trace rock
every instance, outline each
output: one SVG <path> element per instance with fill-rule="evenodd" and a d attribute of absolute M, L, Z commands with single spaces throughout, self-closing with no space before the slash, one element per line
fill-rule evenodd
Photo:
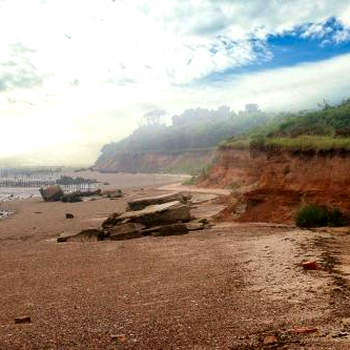
<path fill-rule="evenodd" d="M 136 223 L 125 223 L 127 224 L 122 224 L 112 227 L 110 231 L 108 231 L 108 234 L 111 240 L 124 240 L 143 237 L 145 235 L 141 232 L 145 227 L 144 225 Z"/>
<path fill-rule="evenodd" d="M 269 335 L 265 337 L 263 343 L 265 345 L 272 345 L 278 343 L 278 338 L 277 340 L 276 336 L 272 335 Z"/>
<path fill-rule="evenodd" d="M 213 194 L 195 193 L 192 197 L 190 201 L 193 204 L 199 204 L 214 200 L 218 198 L 218 195 Z"/>
<path fill-rule="evenodd" d="M 14 319 L 15 324 L 22 324 L 31 323 L 31 317 L 27 316 L 22 316 Z"/>
<path fill-rule="evenodd" d="M 64 195 L 61 199 L 62 202 L 67 202 L 71 203 L 80 202 L 82 201 L 82 197 L 87 197 L 99 195 L 101 194 L 101 189 L 97 189 L 96 191 L 77 191 L 65 194 Z"/>
<path fill-rule="evenodd" d="M 115 189 L 113 190 L 108 190 L 101 192 L 101 194 L 102 196 L 107 198 L 114 199 L 121 198 L 123 195 L 121 190 L 119 189 Z"/>
<path fill-rule="evenodd" d="M 196 222 L 190 222 L 186 224 L 187 229 L 190 231 L 203 230 L 205 227 L 206 226 L 202 223 Z"/>
<path fill-rule="evenodd" d="M 144 225 L 148 227 L 171 224 L 181 222 L 187 222 L 191 220 L 190 210 L 189 206 L 183 204 L 178 201 L 171 202 L 158 205 L 153 205 L 149 206 L 142 210 L 134 211 L 130 211 L 122 214 L 113 219 L 117 222 L 130 222 L 139 223 Z"/>
<path fill-rule="evenodd" d="M 74 215 L 70 213 L 66 213 L 65 215 L 66 219 L 73 219 L 74 217 Z"/>
<path fill-rule="evenodd" d="M 290 331 L 297 334 L 306 334 L 313 333 L 318 331 L 318 328 L 314 327 L 299 327 L 301 328 L 297 328 Z"/>
<path fill-rule="evenodd" d="M 192 197 L 189 195 L 185 195 L 177 192 L 175 193 L 165 194 L 157 196 L 147 197 L 142 198 L 133 200 L 128 202 L 129 208 L 129 210 L 134 211 L 141 210 L 151 205 L 157 205 L 170 202 L 177 201 L 181 202 L 182 203 L 187 203 L 187 201 Z"/>
<path fill-rule="evenodd" d="M 126 335 L 122 334 L 117 334 L 119 335 L 111 335 L 111 339 L 115 341 L 120 341 L 118 342 L 124 343 L 128 340 L 127 339 Z"/>
<path fill-rule="evenodd" d="M 346 332 L 337 332 L 333 334 L 332 337 L 333 338 L 347 337 L 349 334 Z"/>
<path fill-rule="evenodd" d="M 55 201 L 60 201 L 64 195 L 64 193 L 62 189 L 59 185 L 54 185 L 43 188 L 39 188 L 41 189 L 39 191 L 44 201 L 52 202 Z"/>
<path fill-rule="evenodd" d="M 302 263 L 302 267 L 306 270 L 318 270 L 319 268 L 318 262 L 316 261 L 307 261 Z"/>
<path fill-rule="evenodd" d="M 62 202 L 66 202 L 70 203 L 81 202 L 82 200 L 80 193 L 81 192 L 71 192 L 73 193 L 68 193 L 64 195 L 61 199 Z"/>
<path fill-rule="evenodd" d="M 102 224 L 102 228 L 107 229 L 116 225 L 118 221 L 118 217 L 120 216 L 120 213 L 112 213 Z"/>
<path fill-rule="evenodd" d="M 57 242 L 59 243 L 66 242 L 93 242 L 100 241 L 104 239 L 104 233 L 102 230 L 94 229 L 85 229 L 87 230 L 83 230 L 77 234 L 71 235 L 62 236 L 57 238 Z"/>
<path fill-rule="evenodd" d="M 156 231 L 152 232 L 152 236 L 165 236 L 180 235 L 187 234 L 189 231 L 184 223 L 177 223 L 175 224 L 167 225 L 158 227 Z"/>

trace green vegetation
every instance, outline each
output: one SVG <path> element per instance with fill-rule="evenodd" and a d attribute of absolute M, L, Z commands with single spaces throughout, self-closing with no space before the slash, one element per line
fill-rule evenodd
<path fill-rule="evenodd" d="M 301 151 L 317 151 L 315 152 L 338 150 L 350 151 L 350 100 L 347 100 L 340 104 L 332 107 L 325 103 L 321 110 L 309 112 L 301 112 L 297 114 L 284 114 L 276 115 L 268 120 L 265 124 L 250 130 L 243 135 L 236 137 L 232 137 L 221 143 L 219 147 L 223 149 L 231 148 L 234 149 L 257 149 L 273 151 L 276 150 Z"/>
<path fill-rule="evenodd" d="M 344 215 L 336 208 L 328 208 L 324 206 L 311 205 L 306 205 L 299 210 L 296 215 L 296 222 L 297 226 L 307 228 L 316 227 L 329 226 L 333 227 L 342 226 L 346 224 L 346 219 Z"/>
<path fill-rule="evenodd" d="M 230 189 L 233 193 L 238 191 L 241 186 L 240 184 L 236 182 L 232 182 L 228 187 L 228 189 Z"/>
<path fill-rule="evenodd" d="M 189 178 L 182 183 L 184 185 L 195 185 L 196 183 L 196 179 L 198 179 L 194 176 L 193 176 Z"/>

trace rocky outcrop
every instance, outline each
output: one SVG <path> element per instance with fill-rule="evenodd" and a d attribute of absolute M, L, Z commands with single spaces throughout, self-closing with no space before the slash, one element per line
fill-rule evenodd
<path fill-rule="evenodd" d="M 129 222 L 138 223 L 146 226 L 147 227 L 170 224 L 180 222 L 186 222 L 191 220 L 190 207 L 185 205 L 178 201 L 171 202 L 158 205 L 152 205 L 147 207 L 142 210 L 134 211 L 129 211 L 122 214 L 115 218 L 116 220 L 116 224 L 121 223 Z"/>
<path fill-rule="evenodd" d="M 70 203 L 81 202 L 83 197 L 97 196 L 101 195 L 101 189 L 98 189 L 94 191 L 77 191 L 68 193 L 64 193 L 62 189 L 59 185 L 52 185 L 54 186 L 49 186 L 45 188 L 40 188 L 40 193 L 44 201 L 52 202 L 55 201 L 69 202 Z"/>
<path fill-rule="evenodd" d="M 124 213 L 113 213 L 103 222 L 101 228 L 97 229 L 84 230 L 77 234 L 62 236 L 57 239 L 58 242 L 77 242 L 107 240 L 122 240 L 138 238 L 151 235 L 154 236 L 165 236 L 186 234 L 190 231 L 200 230 L 208 226 L 208 220 L 200 220 L 189 222 L 194 219 L 191 215 L 190 210 L 190 206 L 179 201 L 172 201 L 170 202 L 154 205 L 150 205 L 140 210 L 132 211 L 128 211 Z M 175 198 L 173 193 L 167 197 L 162 195 L 162 199 L 166 198 L 171 199 Z M 151 197 L 154 199 L 158 197 Z"/>

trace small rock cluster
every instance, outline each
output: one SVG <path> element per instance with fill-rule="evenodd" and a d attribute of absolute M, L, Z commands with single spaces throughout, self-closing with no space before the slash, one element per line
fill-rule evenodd
<path fill-rule="evenodd" d="M 104 198 L 116 199 L 122 197 L 122 191 L 119 189 L 114 190 L 102 191 L 100 188 L 95 191 L 77 191 L 69 193 L 65 193 L 59 185 L 53 185 L 45 188 L 40 188 L 40 193 L 44 201 L 50 202 L 59 201 L 73 203 L 77 202 L 81 202 L 83 197 L 100 196 Z"/>
<path fill-rule="evenodd" d="M 159 196 L 144 198 L 128 202 L 129 210 L 123 213 L 113 213 L 103 222 L 101 228 L 84 230 L 75 235 L 65 236 L 57 238 L 57 242 L 80 241 L 121 240 L 138 238 L 150 235 L 155 236 L 164 236 L 185 234 L 191 231 L 203 229 L 209 226 L 207 219 L 197 220 L 191 216 L 190 207 L 188 201 L 191 197 L 178 193 Z"/>

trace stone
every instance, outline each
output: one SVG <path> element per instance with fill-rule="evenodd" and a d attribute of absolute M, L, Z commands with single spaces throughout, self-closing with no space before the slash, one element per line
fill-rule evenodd
<path fill-rule="evenodd" d="M 64 193 L 62 189 L 59 185 L 51 185 L 53 186 L 48 186 L 44 188 L 42 186 L 39 191 L 44 201 L 51 202 L 56 201 L 60 201 L 64 195 Z"/>
<path fill-rule="evenodd" d="M 127 223 L 123 224 L 117 225 L 113 227 L 108 231 L 108 235 L 111 240 L 124 240 L 143 237 L 145 235 L 141 232 L 145 227 L 144 225 L 136 223 Z"/>
<path fill-rule="evenodd" d="M 83 230 L 77 234 L 70 235 L 66 235 L 58 237 L 57 240 L 58 243 L 67 242 L 95 242 L 100 241 L 104 239 L 104 233 L 102 230 L 94 229 L 85 229 L 87 230 Z"/>
<path fill-rule="evenodd" d="M 135 211 L 130 211 L 122 214 L 115 218 L 115 221 L 120 222 L 130 222 L 139 223 L 145 225 L 148 229 L 148 227 L 171 224 L 181 222 L 187 222 L 191 220 L 190 210 L 189 206 L 183 204 L 178 201 L 171 202 L 157 205 L 153 205 L 149 206 L 144 209 Z"/>
<path fill-rule="evenodd" d="M 319 268 L 319 266 L 317 261 L 305 261 L 307 262 L 303 262 L 302 265 L 303 269 L 308 270 L 318 270 Z"/>
<path fill-rule="evenodd" d="M 186 224 L 187 229 L 190 231 L 203 230 L 205 228 L 205 224 L 198 222 L 190 222 Z"/>
<path fill-rule="evenodd" d="M 111 339 L 115 341 L 120 341 L 118 342 L 124 343 L 128 340 L 127 339 L 126 335 L 122 334 L 118 334 L 116 335 L 111 335 Z"/>
<path fill-rule="evenodd" d="M 14 319 L 15 324 L 22 324 L 31 323 L 31 317 L 27 316 L 20 316 L 22 317 L 18 317 Z"/>
<path fill-rule="evenodd" d="M 82 197 L 87 197 L 99 195 L 101 194 L 101 189 L 97 189 L 96 191 L 77 191 L 65 194 L 64 195 L 61 199 L 62 202 L 67 202 L 71 203 L 80 202 L 82 201 Z"/>
<path fill-rule="evenodd" d="M 112 227 L 117 224 L 118 220 L 118 218 L 120 215 L 120 213 L 112 213 L 102 224 L 102 228 L 107 229 L 110 227 Z"/>
<path fill-rule="evenodd" d="M 141 210 L 151 205 L 157 205 L 170 202 L 177 201 L 178 201 L 184 204 L 191 198 L 191 196 L 175 192 L 176 193 L 165 194 L 157 196 L 139 198 L 128 202 L 129 209 L 130 211 L 134 211 Z"/>
<path fill-rule="evenodd" d="M 318 331 L 318 328 L 314 327 L 299 327 L 301 328 L 297 328 L 290 331 L 297 334 L 306 334 L 313 333 Z"/>
<path fill-rule="evenodd" d="M 102 192 L 101 193 L 102 196 L 106 198 L 114 199 L 121 198 L 123 195 L 121 190 L 119 189 L 114 189 L 112 190 L 106 190 Z"/>
<path fill-rule="evenodd" d="M 269 335 L 265 337 L 263 343 L 265 345 L 272 345 L 278 343 L 278 338 L 277 340 L 276 336 L 272 335 Z"/>
<path fill-rule="evenodd" d="M 165 236 L 180 235 L 187 234 L 189 231 L 184 223 L 177 223 L 176 224 L 166 225 L 158 227 L 158 228 L 156 231 L 152 232 L 152 236 Z"/>
<path fill-rule="evenodd" d="M 65 215 L 66 219 L 73 219 L 74 217 L 74 215 L 70 213 L 66 213 Z"/>

